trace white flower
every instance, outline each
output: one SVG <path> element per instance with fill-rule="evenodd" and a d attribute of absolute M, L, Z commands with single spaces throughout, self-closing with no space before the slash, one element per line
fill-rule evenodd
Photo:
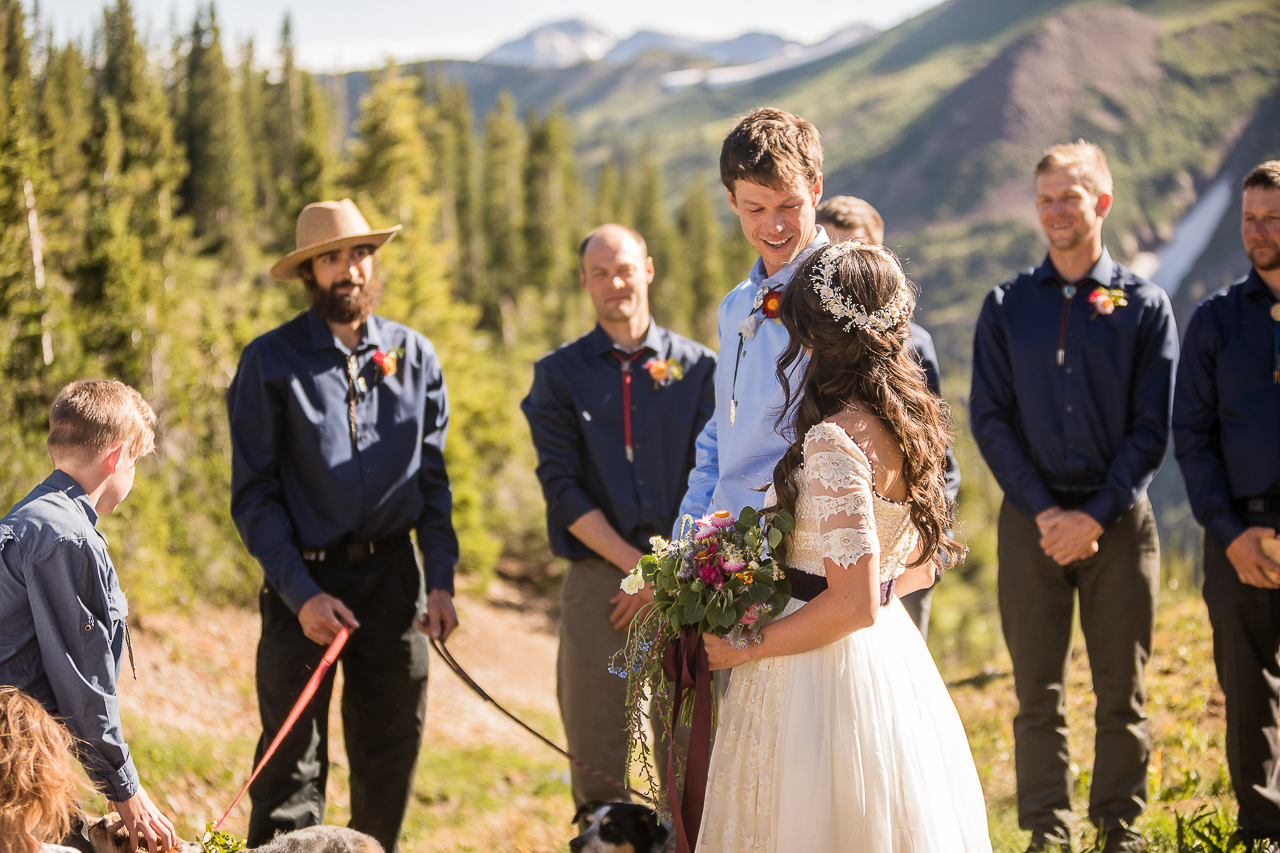
<path fill-rule="evenodd" d="M 627 575 L 621 583 L 621 589 L 629 595 L 633 595 L 639 592 L 644 587 L 645 583 L 642 575 L 636 572 Z"/>
<path fill-rule="evenodd" d="M 749 340 L 753 339 L 755 333 L 759 323 L 758 319 L 754 316 L 747 316 L 739 325 L 738 330 L 740 334 L 745 340 Z"/>
<path fill-rule="evenodd" d="M 649 539 L 652 552 L 654 556 L 660 556 L 666 553 L 670 547 L 670 543 L 662 537 L 655 535 Z"/>

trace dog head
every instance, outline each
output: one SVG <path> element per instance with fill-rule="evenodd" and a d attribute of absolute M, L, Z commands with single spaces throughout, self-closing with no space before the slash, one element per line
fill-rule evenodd
<path fill-rule="evenodd" d="M 87 823 L 86 834 L 95 853 L 130 853 L 128 834 L 120 817 L 116 814 L 110 814 Z M 180 840 L 177 845 L 165 853 L 202 853 L 201 845 Z M 145 842 L 139 849 L 146 850 Z"/>
<path fill-rule="evenodd" d="M 624 802 L 605 803 L 598 801 L 590 801 L 579 808 L 572 821 L 577 824 L 580 834 L 569 842 L 571 853 L 662 853 L 668 849 L 674 837 L 669 828 L 663 824 L 653 809 L 639 804 Z"/>

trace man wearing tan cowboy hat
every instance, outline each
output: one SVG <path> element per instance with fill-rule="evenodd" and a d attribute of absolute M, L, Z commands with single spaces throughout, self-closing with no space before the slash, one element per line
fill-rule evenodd
<path fill-rule="evenodd" d="M 310 204 L 298 216 L 296 248 L 270 269 L 275 279 L 304 281 L 312 308 L 248 344 L 227 395 L 232 447 L 232 516 L 248 550 L 262 565 L 265 578 L 259 601 L 263 627 L 257 655 L 257 685 L 263 732 L 256 754 L 264 754 L 327 648 L 342 627 L 353 629 L 341 655 L 344 677 L 342 714 L 350 771 L 352 827 L 374 836 L 387 851 L 394 851 L 412 785 L 425 714 L 428 644 L 425 633 L 445 639 L 458 623 L 451 599 L 458 545 L 451 521 L 451 492 L 442 457 L 448 425 L 447 394 L 439 361 L 430 341 L 415 330 L 373 314 L 381 295 L 374 255 L 401 227 L 372 230 L 351 200 Z M 248 846 L 262 845 L 276 834 L 323 822 L 328 709 L 334 676 L 332 670 L 252 787 Z M 409 537 L 416 529 L 421 565 Z"/>

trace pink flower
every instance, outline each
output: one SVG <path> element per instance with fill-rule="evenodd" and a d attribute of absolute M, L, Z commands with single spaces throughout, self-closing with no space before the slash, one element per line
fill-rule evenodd
<path fill-rule="evenodd" d="M 719 586 L 722 582 L 722 573 L 717 564 L 710 562 L 700 564 L 698 571 L 699 576 L 702 581 L 709 585 Z"/>
<path fill-rule="evenodd" d="M 713 527 L 718 528 L 725 529 L 733 527 L 735 522 L 728 511 L 721 510 L 716 512 L 708 521 Z"/>
<path fill-rule="evenodd" d="M 1097 314 L 1105 316 L 1113 313 L 1116 306 L 1109 292 L 1103 288 L 1098 288 L 1090 293 L 1089 302 L 1094 308 Z"/>

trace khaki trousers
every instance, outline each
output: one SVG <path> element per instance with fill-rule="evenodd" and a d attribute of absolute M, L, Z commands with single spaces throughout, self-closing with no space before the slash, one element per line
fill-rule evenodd
<path fill-rule="evenodd" d="M 625 710 L 627 679 L 609 672 L 612 657 L 625 643 L 627 631 L 614 629 L 609 618 L 615 606 L 608 601 L 619 592 L 624 575 L 614 564 L 599 558 L 571 561 L 562 584 L 557 665 L 557 696 L 570 754 L 619 781 L 627 780 L 627 738 Z M 570 775 L 575 807 L 592 800 L 613 801 L 628 799 L 625 792 L 571 763 Z M 659 750 L 660 766 L 665 767 L 665 750 Z"/>

